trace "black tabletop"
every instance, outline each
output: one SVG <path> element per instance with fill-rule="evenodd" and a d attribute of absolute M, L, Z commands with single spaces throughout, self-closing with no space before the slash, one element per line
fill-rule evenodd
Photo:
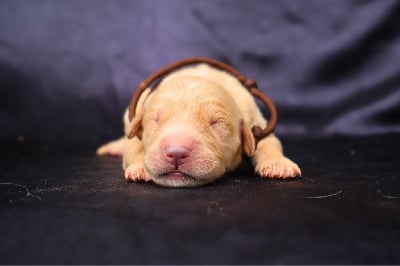
<path fill-rule="evenodd" d="M 250 163 L 245 161 L 241 167 L 215 183 L 203 187 L 186 189 L 173 189 L 160 187 L 149 183 L 127 183 L 123 178 L 120 158 L 106 157 L 97 157 L 92 149 L 57 149 L 21 143 L 5 145 L 0 162 L 0 263 L 5 264 L 95 264 L 99 263 L 114 264 L 287 264 L 381 264 L 400 263 L 400 240 L 400 185 L 397 149 L 399 142 L 399 135 L 385 135 L 366 138 L 342 137 L 315 140 L 283 139 L 286 154 L 301 165 L 304 177 L 290 180 L 268 180 L 254 175 Z"/>

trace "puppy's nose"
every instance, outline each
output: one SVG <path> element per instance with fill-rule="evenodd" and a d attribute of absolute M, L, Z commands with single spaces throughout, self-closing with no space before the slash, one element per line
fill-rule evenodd
<path fill-rule="evenodd" d="M 167 161 L 176 165 L 180 165 L 183 164 L 189 155 L 190 154 L 190 150 L 188 148 L 181 146 L 167 146 L 164 151 Z"/>

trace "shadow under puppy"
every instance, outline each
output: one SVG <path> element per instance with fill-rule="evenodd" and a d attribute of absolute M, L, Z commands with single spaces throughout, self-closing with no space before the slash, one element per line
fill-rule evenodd
<path fill-rule="evenodd" d="M 148 88 L 140 97 L 136 110 L 136 115 L 130 122 L 128 118 L 128 110 L 124 113 L 125 136 L 102 146 L 97 151 L 98 155 L 108 154 L 116 156 L 123 156 L 123 168 L 125 172 L 125 179 L 131 181 L 151 181 L 162 186 L 177 187 L 190 187 L 203 185 L 214 181 L 239 165 L 243 155 L 251 157 L 256 173 L 263 177 L 270 178 L 291 178 L 301 175 L 300 167 L 283 155 L 282 146 L 277 137 L 271 134 L 256 143 L 251 130 L 253 126 L 265 127 L 267 122 L 261 113 L 252 96 L 248 91 L 236 78 L 225 72 L 205 64 L 198 64 L 174 72 L 163 79 L 156 89 L 150 93 Z M 126 136 L 133 130 L 135 137 L 130 139 Z"/>

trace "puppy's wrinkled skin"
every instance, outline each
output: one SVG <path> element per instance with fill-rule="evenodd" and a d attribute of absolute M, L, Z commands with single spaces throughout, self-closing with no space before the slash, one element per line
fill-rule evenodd
<path fill-rule="evenodd" d="M 129 123 L 127 111 L 124 116 L 125 134 L 129 133 L 133 127 L 141 138 L 137 136 L 131 139 L 125 137 L 104 145 L 97 150 L 98 154 L 122 155 L 126 180 L 137 181 L 152 181 L 162 186 L 179 187 L 187 187 L 203 185 L 214 181 L 239 165 L 243 154 L 253 158 L 256 173 L 263 177 L 272 178 L 291 178 L 301 175 L 299 167 L 293 162 L 284 156 L 280 142 L 273 134 L 263 139 L 256 144 L 250 128 L 254 126 L 265 128 L 266 122 L 251 95 L 235 78 L 224 72 L 203 64 L 177 71 L 165 78 L 154 92 L 145 91 L 139 100 L 135 117 Z"/>

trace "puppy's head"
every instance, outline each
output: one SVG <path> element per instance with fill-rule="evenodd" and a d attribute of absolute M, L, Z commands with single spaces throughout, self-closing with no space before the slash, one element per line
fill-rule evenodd
<path fill-rule="evenodd" d="M 250 129 L 243 121 L 239 110 L 230 94 L 216 84 L 205 79 L 193 77 L 181 77 L 163 82 L 152 94 L 144 106 L 142 111 L 132 120 L 131 127 L 136 133 L 140 131 L 145 151 L 145 158 L 144 163 L 147 171 L 151 176 L 154 182 L 162 186 L 183 187 L 197 186 L 212 182 L 222 176 L 225 172 L 234 168 L 240 163 L 243 150 L 249 156 L 253 155 L 255 147 L 255 142 Z"/>

